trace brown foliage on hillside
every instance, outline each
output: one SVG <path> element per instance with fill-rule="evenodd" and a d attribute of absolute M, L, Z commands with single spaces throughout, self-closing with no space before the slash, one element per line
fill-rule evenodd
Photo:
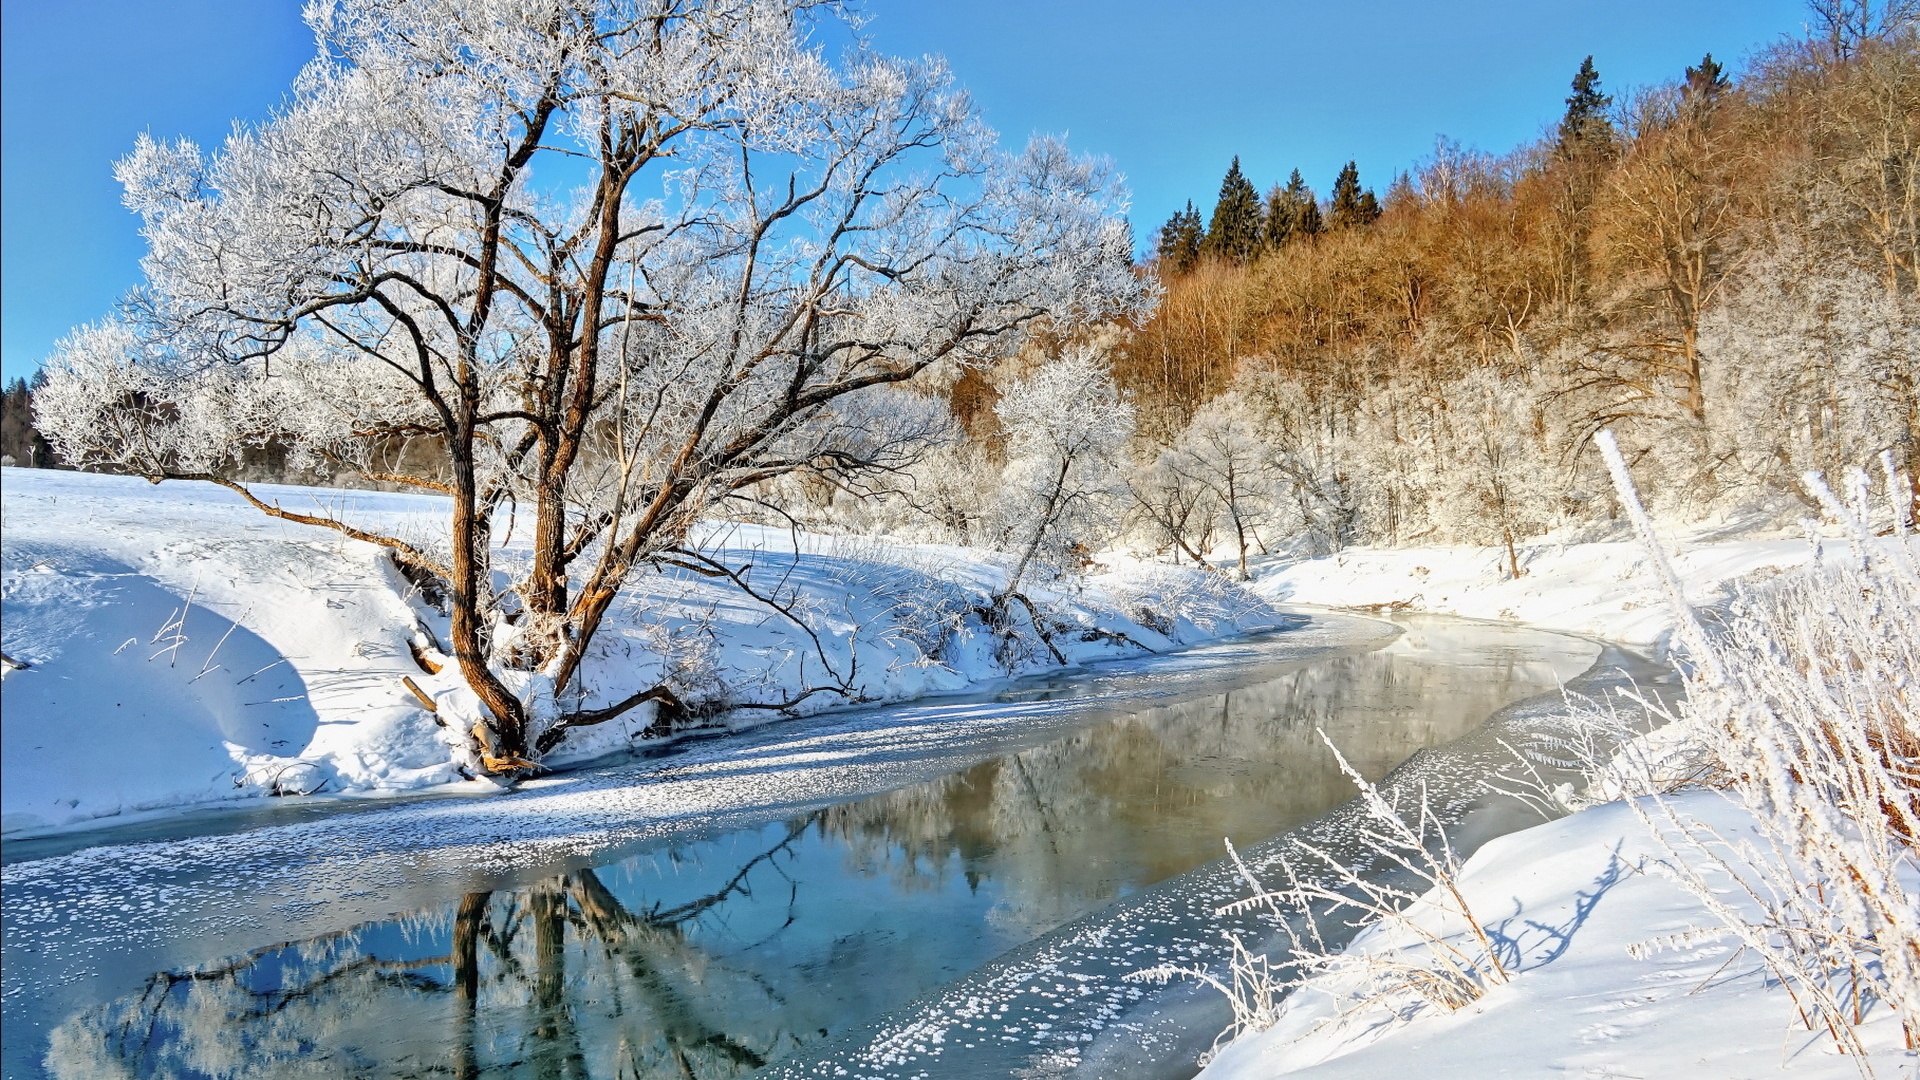
<path fill-rule="evenodd" d="M 1447 143 L 1391 188 L 1378 221 L 1294 238 L 1243 263 L 1203 256 L 1188 272 L 1162 271 L 1165 302 L 1115 359 L 1115 377 L 1140 407 L 1142 434 L 1171 447 L 1206 403 L 1233 388 L 1259 402 L 1277 454 L 1314 459 L 1322 488 L 1357 515 L 1353 539 L 1465 538 L 1485 509 L 1438 506 L 1459 496 L 1461 473 L 1484 474 L 1488 441 L 1507 440 L 1569 502 L 1531 514 L 1523 534 L 1611 509 L 1587 443 L 1599 427 L 1615 427 L 1656 490 L 1695 512 L 1752 495 L 1755 483 L 1796 491 L 1802 470 L 1833 469 L 1887 452 L 1910 476 L 1919 461 L 1920 231 L 1920 39 L 1909 24 L 1776 46 L 1730 81 L 1710 59 L 1670 84 L 1624 95 L 1577 141 L 1563 131 L 1498 158 Z"/>

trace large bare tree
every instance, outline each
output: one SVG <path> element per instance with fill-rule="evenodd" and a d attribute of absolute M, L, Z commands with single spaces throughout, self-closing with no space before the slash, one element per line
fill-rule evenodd
<path fill-rule="evenodd" d="M 888 60 L 864 48 L 834 4 L 813 0 L 314 0 L 307 11 L 321 48 L 271 121 L 236 131 L 216 153 L 143 139 L 117 169 L 149 243 L 144 282 L 119 317 L 75 333 L 55 356 L 39 407 L 43 425 L 71 462 L 226 485 L 266 512 L 386 546 L 401 565 L 446 583 L 452 655 L 476 699 L 481 740 L 496 768 L 516 769 L 567 731 L 662 695 L 657 687 L 587 710 L 575 687 L 596 632 L 634 569 L 683 545 L 695 519 L 750 486 L 790 470 L 885 468 L 910 455 L 928 432 L 898 387 L 931 365 L 980 363 L 1003 353 L 1036 320 L 1061 328 L 1138 313 L 1144 303 L 1114 178 L 1048 140 L 1006 155 L 937 62 Z M 288 510 L 229 478 L 238 452 L 264 446 L 449 498 L 448 541 L 428 544 L 341 517 Z M 491 531 L 507 506 L 532 519 L 531 553 L 498 567 Z"/>

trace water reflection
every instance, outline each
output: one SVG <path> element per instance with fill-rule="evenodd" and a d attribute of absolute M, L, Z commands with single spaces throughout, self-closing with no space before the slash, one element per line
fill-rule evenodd
<path fill-rule="evenodd" d="M 801 821 L 712 892 L 670 905 L 618 894 L 594 869 L 573 870 L 522 889 L 467 893 L 454 907 L 304 942 L 274 946 L 226 963 L 154 976 L 142 991 L 57 1030 L 47 1064 L 58 1076 L 166 1076 L 523 1075 L 542 1077 L 701 1077 L 741 1075 L 795 1044 L 780 1025 L 789 1016 L 781 991 L 701 940 L 732 930 L 722 909 L 733 899 L 751 896 L 762 869 L 769 885 L 780 878 L 780 862 L 809 821 Z"/>
<path fill-rule="evenodd" d="M 1375 652 L 1322 661 L 1254 686 L 1100 722 L 1051 742 L 982 762 L 929 782 L 716 837 L 675 839 L 602 866 L 578 867 L 515 887 L 469 892 L 411 916 L 153 976 L 140 991 L 81 1011 L 52 1032 L 45 1067 L 55 1076 L 482 1076 L 707 1078 L 741 1076 L 879 1017 L 1059 925 L 1216 858 L 1223 835 L 1243 844 L 1271 836 L 1344 802 L 1351 792 L 1315 731 L 1323 728 L 1364 773 L 1377 778 L 1419 748 L 1459 737 L 1504 704 L 1550 689 L 1585 666 L 1593 650 L 1571 642 L 1497 628 L 1428 625 Z"/>

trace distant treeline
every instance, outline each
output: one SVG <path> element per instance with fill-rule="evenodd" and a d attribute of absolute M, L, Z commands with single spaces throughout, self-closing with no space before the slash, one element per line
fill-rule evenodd
<path fill-rule="evenodd" d="M 1313 533 L 1320 545 L 1509 539 L 1613 512 L 1588 441 L 1603 426 L 1615 429 L 1667 509 L 1695 516 L 1802 489 L 1803 472 L 1874 464 L 1882 455 L 1912 475 L 1920 426 L 1920 48 L 1906 8 L 1815 2 L 1814 35 L 1767 48 L 1736 74 L 1709 54 L 1664 85 L 1610 95 L 1591 56 L 1577 68 L 1561 119 L 1542 139 L 1499 156 L 1444 142 L 1376 199 L 1350 162 L 1323 201 L 1295 174 L 1260 196 L 1235 159 L 1206 222 L 1191 203 L 1160 227 L 1151 266 L 1166 294 L 1152 321 L 1118 348 L 1114 376 L 1140 410 L 1143 457 L 1190 442 L 1197 417 L 1216 427 L 1223 412 L 1254 434 L 1278 487 L 1262 515 L 1274 537 Z"/>

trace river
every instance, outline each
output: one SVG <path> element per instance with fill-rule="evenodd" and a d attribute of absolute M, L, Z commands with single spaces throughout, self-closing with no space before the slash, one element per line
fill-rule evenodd
<path fill-rule="evenodd" d="M 1220 859 L 1228 837 L 1260 867 L 1292 836 L 1337 845 L 1343 806 L 1354 793 L 1317 733 L 1322 730 L 1368 778 L 1430 789 L 1465 847 L 1527 823 L 1517 804 L 1485 792 L 1511 738 L 1583 673 L 1645 664 L 1580 639 L 1513 627 L 1420 616 L 1397 623 L 1313 612 L 1281 634 L 1014 684 L 998 691 L 791 720 L 527 784 L 492 797 L 427 797 L 387 803 L 298 801 L 7 845 L 0 883 L 5 962 L 0 978 L 6 1076 L 332 1077 L 1187 1076 L 1226 1018 L 1221 1003 L 1188 987 L 1145 987 L 1123 976 L 1165 958 L 1216 959 L 1224 946 L 1214 908 L 1242 891 Z"/>

